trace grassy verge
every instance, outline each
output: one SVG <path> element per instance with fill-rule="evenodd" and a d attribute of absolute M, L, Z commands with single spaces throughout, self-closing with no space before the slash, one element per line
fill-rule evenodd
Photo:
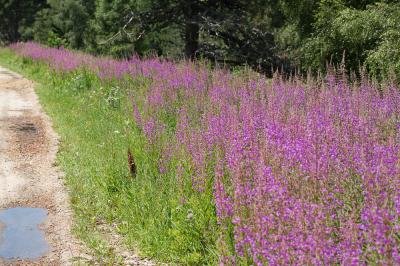
<path fill-rule="evenodd" d="M 157 151 L 150 149 L 141 131 L 134 125 L 129 95 L 131 90 L 146 90 L 146 80 L 133 80 L 102 82 L 95 76 L 83 70 L 64 75 L 56 74 L 43 64 L 20 58 L 8 49 L 1 49 L 0 54 L 0 65 L 20 73 L 39 83 L 36 89 L 41 103 L 48 114 L 52 117 L 54 127 L 61 138 L 58 157 L 58 163 L 66 175 L 66 183 L 71 192 L 71 199 L 76 219 L 75 233 L 91 247 L 99 260 L 106 264 L 117 264 L 120 260 L 102 238 L 97 229 L 99 224 L 113 224 L 117 232 L 122 235 L 127 245 L 131 247 L 139 247 L 142 254 L 162 261 L 187 264 L 215 264 L 217 259 L 214 235 L 216 223 L 211 225 L 209 217 L 214 217 L 210 195 L 192 197 L 190 204 L 181 206 L 176 196 L 174 180 L 172 173 L 160 174 Z M 127 161 L 127 150 L 132 150 L 137 166 L 137 177 L 131 178 Z M 209 232 L 208 237 L 201 234 L 205 231 Z"/>

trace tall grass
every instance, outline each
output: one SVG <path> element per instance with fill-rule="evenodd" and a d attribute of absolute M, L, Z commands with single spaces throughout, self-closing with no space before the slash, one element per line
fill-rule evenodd
<path fill-rule="evenodd" d="M 129 138 L 137 139 L 134 155 L 138 161 L 139 174 L 136 179 L 124 182 L 124 189 L 112 190 L 106 198 L 124 198 L 108 207 L 120 210 L 116 217 L 127 235 L 135 236 L 144 247 L 157 247 L 178 261 L 195 264 L 216 263 L 217 258 L 223 264 L 265 265 L 400 264 L 400 160 L 400 90 L 393 84 L 377 88 L 365 77 L 357 85 L 329 74 L 323 80 L 304 82 L 300 80 L 283 81 L 279 76 L 270 81 L 259 75 L 249 72 L 234 74 L 220 70 L 212 70 L 205 65 L 186 62 L 175 64 L 157 59 L 116 61 L 108 58 L 97 58 L 80 53 L 43 47 L 34 43 L 12 45 L 16 53 L 25 58 L 45 63 L 59 75 L 72 75 L 95 76 L 99 86 L 110 88 L 107 92 L 84 83 L 83 87 L 90 90 L 72 99 L 79 101 L 92 93 L 112 105 L 118 105 L 119 90 L 126 92 L 131 102 L 131 113 L 134 123 L 124 127 Z M 100 182 L 103 187 L 121 188 L 114 184 L 121 173 L 115 172 Z M 105 159 L 104 166 L 113 169 L 113 164 Z M 106 112 L 100 119 L 113 119 Z M 91 169 L 87 176 L 101 174 Z M 105 134 L 100 130 L 97 134 L 100 140 Z M 95 147 L 85 147 L 88 153 Z M 127 150 L 133 143 L 125 143 Z M 156 225 L 143 225 L 149 221 Z M 102 154 L 106 159 L 112 154 Z M 160 254 L 150 248 L 155 256 Z M 122 175 L 127 175 L 127 166 Z"/>

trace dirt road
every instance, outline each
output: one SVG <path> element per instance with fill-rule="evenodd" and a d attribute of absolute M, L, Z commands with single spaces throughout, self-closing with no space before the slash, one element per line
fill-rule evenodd
<path fill-rule="evenodd" d="M 0 265 L 67 265 L 72 264 L 73 258 L 80 255 L 81 247 L 79 243 L 71 234 L 72 213 L 69 206 L 68 196 L 63 183 L 62 175 L 54 165 L 57 148 L 57 136 L 51 127 L 50 119 L 42 112 L 34 91 L 32 83 L 18 75 L 0 67 L 0 210 L 15 207 L 22 207 L 43 208 L 47 210 L 48 216 L 45 222 L 40 227 L 44 232 L 50 248 L 48 254 L 36 261 L 5 261 L 0 259 Z"/>

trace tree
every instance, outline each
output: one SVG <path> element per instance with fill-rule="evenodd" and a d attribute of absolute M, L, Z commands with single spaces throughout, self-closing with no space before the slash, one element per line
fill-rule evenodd
<path fill-rule="evenodd" d="M 87 34 L 88 22 L 91 16 L 90 12 L 94 12 L 94 5 L 93 1 L 73 0 L 66 0 L 62 1 L 54 0 L 48 0 L 48 8 L 42 9 L 37 15 L 33 28 L 35 40 L 49 44 L 58 45 L 62 44 L 72 48 L 79 49 L 85 48 L 85 35 Z"/>
<path fill-rule="evenodd" d="M 127 0 L 95 0 L 95 11 L 90 23 L 90 28 L 94 35 L 89 42 L 89 49 L 96 52 L 112 54 L 112 55 L 120 57 L 133 52 L 133 48 L 134 46 L 133 41 L 129 40 L 128 36 L 122 35 L 115 36 L 118 31 L 124 27 L 126 17 L 125 16 L 128 10 L 134 5 L 133 1 Z"/>
<path fill-rule="evenodd" d="M 28 0 L 24 1 L 14 0 L 0 0 L 0 39 L 2 39 L 6 42 L 15 42 L 21 40 L 21 38 L 24 40 L 31 38 L 31 33 L 30 28 L 34 21 L 35 16 L 37 12 L 46 6 L 46 0 Z"/>
<path fill-rule="evenodd" d="M 202 56 L 215 60 L 238 64 L 247 63 L 256 67 L 260 66 L 264 69 L 270 70 L 272 65 L 276 65 L 279 61 L 276 55 L 273 30 L 275 16 L 277 9 L 273 8 L 276 1 L 262 0 L 252 0 L 248 1 L 238 0 L 234 1 L 202 0 L 149 0 L 147 1 L 136 1 L 123 8 L 118 12 L 123 21 L 119 20 L 113 21 L 114 25 L 119 25 L 119 29 L 112 36 L 121 40 L 126 37 L 137 47 L 142 40 L 155 33 L 159 34 L 166 29 L 170 32 L 177 30 L 184 45 L 183 51 L 186 57 L 192 59 Z M 112 17 L 107 14 L 107 18 Z M 102 3 L 107 1 L 101 0 Z"/>
<path fill-rule="evenodd" d="M 328 61 L 337 64 L 341 62 L 344 55 L 346 68 L 357 71 L 361 65 L 365 65 L 376 77 L 382 75 L 387 76 L 390 68 L 400 74 L 400 53 L 396 47 L 399 47 L 399 41 L 400 31 L 398 25 L 400 25 L 400 4 L 393 4 L 379 3 L 371 5 L 367 5 L 365 9 L 357 9 L 346 6 L 343 1 L 323 1 L 320 6 L 316 18 L 314 34 L 304 42 L 303 49 L 303 62 L 305 67 L 310 67 L 315 70 L 323 68 Z"/>

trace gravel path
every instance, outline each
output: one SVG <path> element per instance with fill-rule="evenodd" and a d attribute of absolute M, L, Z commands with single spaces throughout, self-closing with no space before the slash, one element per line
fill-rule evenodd
<path fill-rule="evenodd" d="M 50 247 L 49 254 L 36 261 L 0 261 L 0 265 L 71 265 L 76 258 L 82 256 L 82 245 L 71 234 L 72 212 L 69 206 L 68 194 L 65 189 L 61 173 L 54 164 L 57 150 L 58 138 L 51 126 L 50 119 L 42 112 L 33 88 L 33 83 L 12 72 L 0 67 L 0 210 L 13 207 L 22 207 L 43 208 L 48 211 L 48 218 L 40 227 L 44 232 Z"/>

